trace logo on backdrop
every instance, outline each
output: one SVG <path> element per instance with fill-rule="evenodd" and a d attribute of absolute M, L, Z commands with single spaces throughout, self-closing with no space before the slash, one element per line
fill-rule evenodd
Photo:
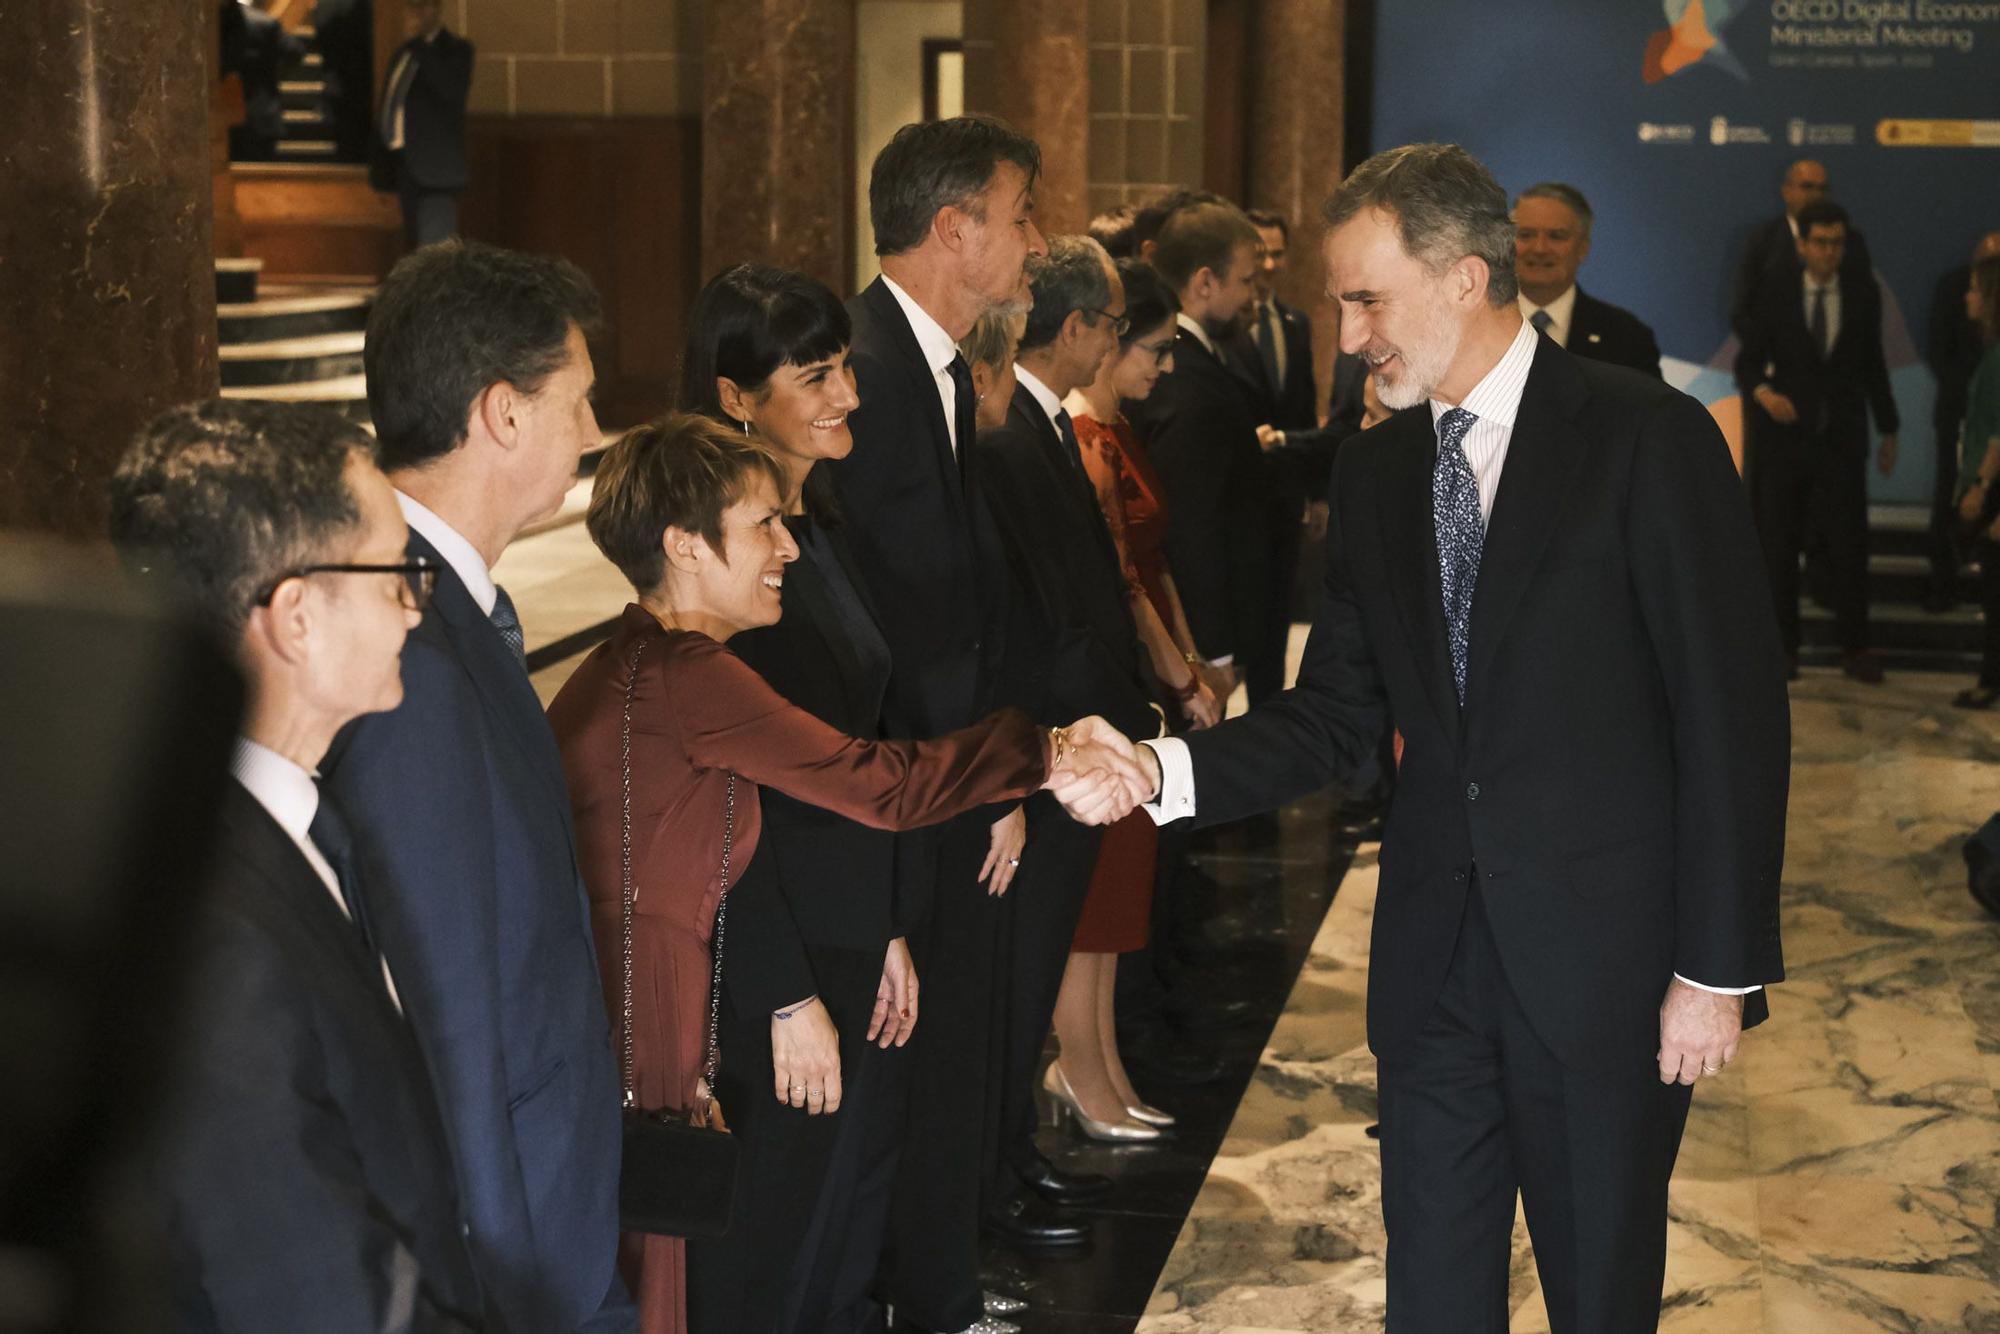
<path fill-rule="evenodd" d="M 1718 146 L 1742 144 L 1764 145 L 1772 143 L 1771 135 L 1760 125 L 1746 125 L 1731 123 L 1727 117 L 1719 115 L 1712 118 L 1710 122 L 1709 139 L 1711 144 Z"/>
<path fill-rule="evenodd" d="M 1698 64 L 1725 70 L 1739 80 L 1748 82 L 1748 74 L 1726 43 L 1721 32 L 1745 10 L 1744 0 L 1661 0 L 1668 27 L 1649 36 L 1642 63 L 1642 77 L 1647 84 L 1653 84 Z"/>

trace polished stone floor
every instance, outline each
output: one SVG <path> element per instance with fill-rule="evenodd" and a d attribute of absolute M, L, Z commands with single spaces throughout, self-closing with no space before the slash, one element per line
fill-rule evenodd
<path fill-rule="evenodd" d="M 1795 760 L 1782 910 L 1789 980 L 1772 992 L 1772 1021 L 1746 1037 L 1738 1062 L 1698 1092 L 1675 1176 L 1663 1328 L 1701 1334 L 2000 1331 L 2000 928 L 1967 898 L 1958 849 L 1964 835 L 2000 807 L 2000 720 L 1951 710 L 1946 701 L 1961 682 L 1908 674 L 1874 690 L 1811 672 L 1794 689 Z M 1375 1070 L 1363 1041 L 1361 1008 L 1375 873 L 1372 845 L 1361 850 L 1334 900 L 1138 1326 L 1146 1334 L 1233 1334 L 1380 1329 L 1383 1294 L 1378 1155 L 1362 1128 L 1373 1117 Z M 1517 1226 L 1513 1331 L 1548 1330 L 1525 1232 Z"/>

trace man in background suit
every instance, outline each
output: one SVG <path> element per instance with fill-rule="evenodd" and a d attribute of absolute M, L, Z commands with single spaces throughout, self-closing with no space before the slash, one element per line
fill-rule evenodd
<path fill-rule="evenodd" d="M 408 550 L 441 567 L 435 598 L 403 653 L 404 704 L 392 714 L 364 718 L 340 736 L 328 765 L 328 789 L 350 816 L 365 866 L 369 914 L 439 1088 L 465 1199 L 468 1237 L 494 1313 L 507 1328 L 551 1331 L 636 1329 L 636 1313 L 612 1269 L 618 1242 L 619 1089 L 558 752 L 525 668 L 523 630 L 511 600 L 490 570 L 523 527 L 553 513 L 574 480 L 580 452 L 600 439 L 588 396 L 594 376 L 584 334 L 599 310 L 588 280 L 569 263 L 454 241 L 416 251 L 390 271 L 371 310 L 364 359 L 381 456 L 409 526 Z"/>
<path fill-rule="evenodd" d="M 228 1331 L 470 1330 L 479 1326 L 480 1292 L 461 1236 L 452 1162 L 421 1054 L 372 938 L 343 821 L 315 783 L 315 770 L 337 730 L 357 715 L 394 709 L 402 698 L 398 657 L 432 574 L 404 556 L 402 518 L 364 432 L 320 409 L 219 401 L 172 410 L 147 426 L 112 479 L 111 537 L 122 553 L 234 649 L 251 691 L 219 815 L 221 841 L 208 896 L 197 908 L 195 999 L 159 1156 L 178 1329 Z"/>
<path fill-rule="evenodd" d="M 1810 539 L 1823 559 L 1847 676 L 1864 683 L 1879 684 L 1884 674 L 1868 643 L 1866 454 L 1870 411 L 1882 435 L 1877 464 L 1885 477 L 1894 471 L 1899 421 L 1882 347 L 1880 291 L 1872 274 L 1843 264 L 1848 218 L 1841 206 L 1822 200 L 1799 210 L 1801 267 L 1765 281 L 1744 320 L 1734 374 L 1745 403 L 1745 470 L 1790 671 L 1796 675 L 1799 646 L 1798 561 Z"/>
<path fill-rule="evenodd" d="M 1731 325 L 1739 336 L 1763 285 L 1769 280 L 1784 281 L 1800 267 L 1799 247 L 1802 237 L 1798 222 L 1799 212 L 1809 204 L 1830 199 L 1832 190 L 1825 164 L 1812 159 L 1801 159 L 1790 164 L 1780 182 L 1783 213 L 1762 223 L 1751 234 L 1737 263 L 1731 290 Z M 1849 227 L 1841 270 L 1864 279 L 1872 275 L 1872 261 L 1863 234 Z"/>
<path fill-rule="evenodd" d="M 1590 252 L 1593 213 L 1587 200 L 1575 187 L 1559 182 L 1544 182 L 1523 190 L 1512 206 L 1516 233 L 1516 272 L 1522 316 L 1539 332 L 1575 354 L 1628 367 L 1661 379 L 1660 352 L 1652 329 L 1627 310 L 1589 296 L 1577 285 L 1577 272 Z"/>
<path fill-rule="evenodd" d="M 969 724 L 991 708 L 996 695 L 1006 591 L 1004 555 L 970 463 L 975 405 L 969 369 L 955 347 L 984 312 L 1027 298 L 1026 260 L 1046 251 L 1032 214 L 1041 150 L 1030 140 L 989 117 L 968 116 L 903 126 L 876 157 L 869 182 L 870 211 L 883 275 L 848 303 L 853 325 L 851 359 L 862 403 L 848 418 L 855 445 L 846 459 L 827 462 L 856 564 L 878 610 L 893 665 L 882 705 L 883 736 L 926 738 Z M 983 1119 L 987 1114 L 998 906 L 978 880 L 1002 813 L 988 809 L 897 840 L 897 904 L 922 982 L 923 1020 L 903 1054 L 909 1113 L 897 1142 L 869 1145 L 864 1171 L 894 1171 L 896 1181 L 882 1285 L 902 1320 L 928 1330 L 962 1330 L 984 1317 L 978 1274 Z"/>
<path fill-rule="evenodd" d="M 1003 424 L 978 436 L 974 463 L 1005 544 L 1011 577 L 1007 635 L 1010 662 L 1004 699 L 1041 721 L 1102 714 L 1123 732 L 1145 733 L 1159 726 L 1140 664 L 1139 643 L 1120 560 L 1083 462 L 1064 398 L 1094 380 L 1105 357 L 1117 355 L 1125 308 L 1122 286 L 1103 247 L 1086 236 L 1051 237 L 1046 258 L 1030 265 L 1032 302 L 1015 361 L 1016 386 Z M 1045 793 L 1028 804 L 1029 850 L 1003 909 L 1000 967 L 1004 992 L 991 1203 L 987 1210 L 988 1230 L 1004 1241 L 1044 1250 L 1059 1231 L 1066 1247 L 1089 1240 L 1087 1223 L 1042 1225 L 1027 1190 L 1054 1188 L 1056 1202 L 1084 1202 L 1083 1195 L 1108 1193 L 1108 1184 L 1077 1186 L 1034 1146 L 1036 1078 L 1082 907 L 1096 863 L 1103 830 L 1076 823 Z"/>
<path fill-rule="evenodd" d="M 413 249 L 457 233 L 459 195 L 470 179 L 465 153 L 464 118 L 476 56 L 473 43 L 448 31 L 443 24 L 443 0 L 407 0 L 406 22 L 409 35 L 388 64 L 370 152 L 369 173 L 372 188 L 399 196 L 407 246 Z"/>
<path fill-rule="evenodd" d="M 1928 549 L 1932 580 L 1923 604 L 1928 611 L 1941 612 L 1955 605 L 1959 560 L 1955 533 L 1960 524 L 1956 510 L 1959 463 L 1959 442 L 1967 409 L 1970 381 L 1985 347 L 1978 323 L 1965 316 L 1965 296 L 1974 262 L 2000 254 L 2000 231 L 1991 231 L 1978 240 L 1970 263 L 1956 266 L 1942 277 L 1933 292 L 1925 356 L 1938 384 L 1933 406 L 1935 465 Z"/>
<path fill-rule="evenodd" d="M 1148 400 L 1132 405 L 1131 420 L 1166 489 L 1172 520 L 1165 548 L 1199 654 L 1204 659 L 1219 698 L 1226 698 L 1238 680 L 1249 683 L 1254 701 L 1281 687 L 1284 661 L 1269 662 L 1273 499 L 1257 436 L 1258 406 L 1227 366 L 1225 347 L 1242 326 L 1253 296 L 1261 242 L 1249 219 L 1231 204 L 1201 201 L 1169 215 L 1155 239 L 1151 261 L 1176 292 L 1181 305 L 1172 371 L 1161 376 Z"/>
<path fill-rule="evenodd" d="M 1409 1334 L 1505 1329 L 1516 1196 L 1524 1206 L 1552 1328 L 1560 1334 L 1632 1334 L 1657 1327 L 1665 1263 L 1667 1190 L 1694 1083 L 1734 1058 L 1741 1026 L 1762 1017 L 1761 986 L 1781 979 L 1777 908 L 1789 758 L 1787 706 L 1769 601 L 1741 572 L 1755 561 L 1756 543 L 1725 443 L 1701 405 L 1646 376 L 1572 356 L 1526 326 L 1517 308 L 1508 200 L 1488 171 L 1457 146 L 1420 144 L 1381 153 L 1358 167 L 1326 206 L 1329 293 L 1341 302 L 1343 347 L 1367 358 L 1389 419 L 1342 450 L 1321 605 L 1294 690 L 1215 729 L 1145 744 L 1156 817 L 1221 822 L 1297 797 L 1364 763 L 1389 724 L 1406 742 L 1383 845 L 1368 978 L 1367 1033 L 1379 1066 L 1388 1328 Z"/>

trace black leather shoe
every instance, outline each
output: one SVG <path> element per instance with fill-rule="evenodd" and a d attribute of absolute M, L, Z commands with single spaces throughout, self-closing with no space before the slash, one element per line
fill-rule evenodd
<path fill-rule="evenodd" d="M 1212 1000 L 1190 1003 L 1171 997 L 1164 1009 L 1164 1017 L 1176 1029 L 1183 1033 L 1213 1032 L 1242 1026 L 1262 1017 L 1261 1007 L 1246 999 Z"/>
<path fill-rule="evenodd" d="M 1229 1074 L 1229 1068 L 1213 1057 L 1189 1050 L 1181 1044 L 1152 1040 L 1122 1048 L 1122 1056 L 1128 1067 L 1171 1084 L 1187 1087 L 1217 1082 Z"/>
<path fill-rule="evenodd" d="M 1042 1201 L 1025 1194 L 1016 1196 L 988 1210 L 982 1221 L 992 1239 L 1026 1255 L 1056 1256 L 1077 1254 L 1091 1246 L 1092 1232 L 1088 1223 L 1059 1216 Z"/>
<path fill-rule="evenodd" d="M 1021 1182 L 1051 1204 L 1061 1206 L 1081 1205 L 1105 1199 L 1112 1193 L 1113 1183 L 1109 1177 L 1096 1174 L 1068 1172 L 1055 1166 L 1045 1155 L 1035 1152 L 1028 1164 L 1015 1163 L 1016 1174 Z"/>

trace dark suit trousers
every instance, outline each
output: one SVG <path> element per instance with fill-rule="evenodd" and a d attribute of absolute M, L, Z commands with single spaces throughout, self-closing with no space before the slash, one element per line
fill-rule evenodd
<path fill-rule="evenodd" d="M 887 1218 L 887 1174 L 878 1173 L 868 1198 L 862 1198 L 863 1147 L 885 1118 L 899 1134 L 902 1108 L 892 1096 L 891 1057 L 865 1039 L 882 967 L 880 952 L 807 946 L 816 989 L 839 1033 L 843 1096 L 839 1111 L 814 1117 L 776 1100 L 769 1017 L 738 1018 L 736 1006 L 723 1006 L 718 1095 L 731 1128 L 742 1144 L 734 1219 L 727 1236 L 688 1242 L 689 1325 L 694 1334 L 812 1334 L 836 1328 L 836 1312 L 866 1314 Z"/>
<path fill-rule="evenodd" d="M 1102 829 L 1073 822 L 1052 796 L 1041 792 L 1028 799 L 1029 835 L 1018 874 L 1005 899 L 998 960 L 1004 1000 L 996 1016 L 995 1060 L 1000 1112 L 996 1140 L 987 1164 L 993 1169 L 991 1202 L 1003 1201 L 1021 1188 L 1014 1169 L 1029 1167 L 1036 1154 L 1033 1138 L 1037 1119 L 1034 1091 L 1062 980 L 1102 838 Z"/>
<path fill-rule="evenodd" d="M 1264 463 L 1271 472 L 1274 495 L 1270 520 L 1271 549 L 1264 632 L 1241 668 L 1249 703 L 1253 707 L 1283 691 L 1286 655 L 1292 618 L 1293 594 L 1302 542 L 1303 497 L 1288 485 L 1268 456 Z"/>
<path fill-rule="evenodd" d="M 950 822 L 940 836 L 937 891 L 929 919 L 911 931 L 910 942 L 920 984 L 919 1021 L 899 1065 L 908 1087 L 883 1265 L 884 1295 L 897 1307 L 899 1319 L 932 1330 L 963 1330 L 983 1315 L 979 1282 L 980 1228 L 985 1152 L 998 1109 L 990 1087 L 990 1052 L 998 994 L 995 959 L 1004 900 L 991 898 L 976 878 L 990 843 L 991 810 L 978 810 Z M 880 1173 L 885 1150 L 879 1144 L 865 1151 L 864 1174 Z"/>
<path fill-rule="evenodd" d="M 1517 1190 L 1524 1206 L 1553 1334 L 1629 1334 L 1656 1329 L 1665 1267 L 1667 1190 L 1690 1102 L 1690 1088 L 1659 1083 L 1654 1047 L 1641 1045 L 1615 1064 L 1589 1071 L 1561 1066 L 1535 1033 L 1506 978 L 1478 889 L 1469 896 L 1449 974 L 1429 1019 L 1411 1045 L 1379 1060 L 1383 1210 L 1387 1234 L 1387 1334 L 1506 1334 L 1510 1242 Z"/>
<path fill-rule="evenodd" d="M 1961 561 L 1957 534 L 1961 526 L 1956 507 L 1958 471 L 1960 465 L 1958 441 L 1961 422 L 1934 419 L 1934 478 L 1926 552 L 1930 567 L 1932 593 L 1955 596 Z"/>
<path fill-rule="evenodd" d="M 405 180 L 399 191 L 405 242 L 410 250 L 458 234 L 459 205 L 457 192 L 425 189 L 414 185 Z"/>
<path fill-rule="evenodd" d="M 1835 616 L 1840 646 L 1850 652 L 1868 648 L 1866 443 L 1823 432 L 1784 427 L 1762 420 L 1751 422 L 1747 471 L 1753 511 L 1786 652 L 1797 653 L 1800 642 L 1799 597 L 1799 556 L 1811 544 Z"/>

